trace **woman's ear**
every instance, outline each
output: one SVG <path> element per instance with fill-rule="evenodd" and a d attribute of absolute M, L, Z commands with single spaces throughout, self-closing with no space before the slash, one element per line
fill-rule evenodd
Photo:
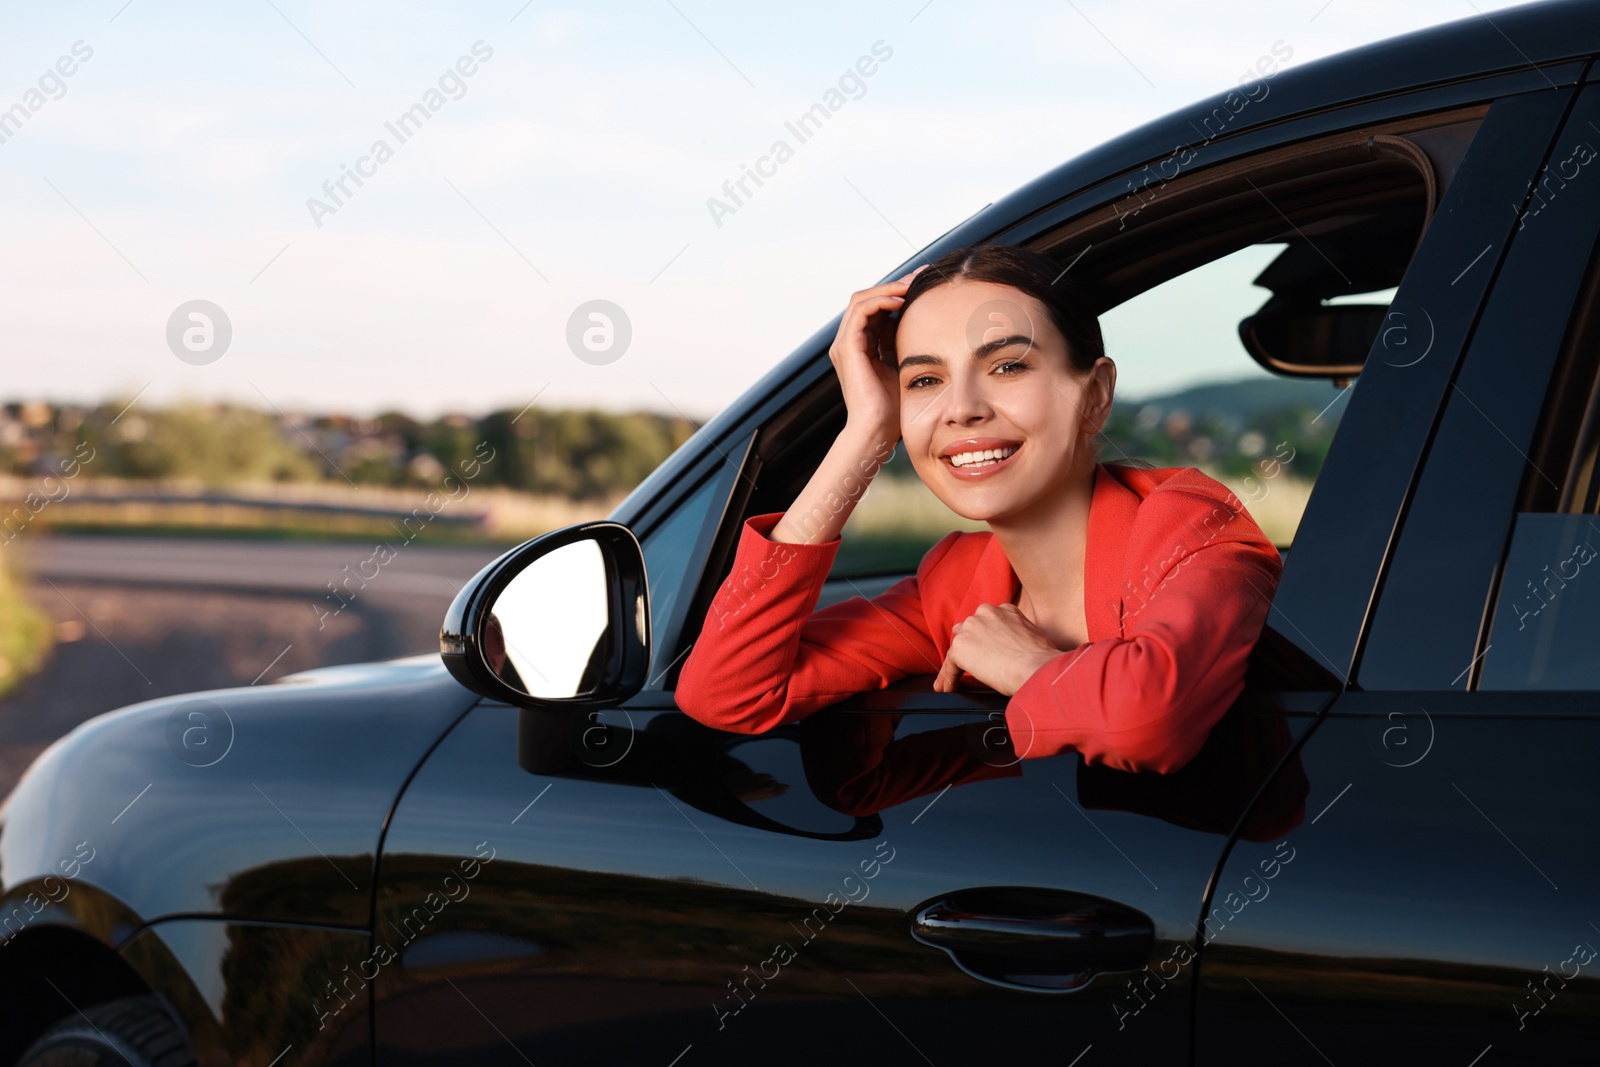
<path fill-rule="evenodd" d="M 1091 434 L 1100 433 L 1109 417 L 1113 403 L 1116 377 L 1116 366 L 1109 357 L 1101 356 L 1090 370 L 1085 397 L 1085 431 Z"/>

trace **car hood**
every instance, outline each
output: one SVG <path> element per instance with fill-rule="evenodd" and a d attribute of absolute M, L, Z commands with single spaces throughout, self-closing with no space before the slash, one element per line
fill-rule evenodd
<path fill-rule="evenodd" d="M 83 723 L 39 755 L 0 811 L 0 881 L 8 906 L 28 892 L 47 898 L 59 921 L 101 926 L 113 942 L 121 939 L 110 929 L 176 915 L 210 915 L 369 927 L 375 857 L 387 816 L 409 775 L 436 742 L 479 698 L 451 678 L 436 654 L 398 660 L 318 669 L 286 677 L 272 684 L 192 693 L 134 704 Z"/>

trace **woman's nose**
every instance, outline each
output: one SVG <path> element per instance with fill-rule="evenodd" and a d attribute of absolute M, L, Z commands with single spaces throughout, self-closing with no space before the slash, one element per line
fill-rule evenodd
<path fill-rule="evenodd" d="M 961 374 L 953 377 L 946 388 L 944 417 L 948 423 L 965 425 L 989 417 L 992 411 L 981 385 L 974 374 Z"/>

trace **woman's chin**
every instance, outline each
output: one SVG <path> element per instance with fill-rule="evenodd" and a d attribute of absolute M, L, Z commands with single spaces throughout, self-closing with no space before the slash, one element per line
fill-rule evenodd
<path fill-rule="evenodd" d="M 941 499 L 948 509 L 960 517 L 969 521 L 988 522 L 996 518 L 1001 518 L 1011 510 L 993 499 L 984 499 L 989 495 L 973 491 L 972 493 L 942 494 Z"/>
<path fill-rule="evenodd" d="M 950 511 L 964 519 L 976 522 L 986 522 L 1012 514 L 1016 509 L 1015 495 L 1012 491 L 996 492 L 989 484 L 952 484 L 953 480 L 942 476 L 943 472 L 935 471 L 932 475 L 939 480 L 935 485 L 926 477 L 921 478 L 925 485 Z"/>

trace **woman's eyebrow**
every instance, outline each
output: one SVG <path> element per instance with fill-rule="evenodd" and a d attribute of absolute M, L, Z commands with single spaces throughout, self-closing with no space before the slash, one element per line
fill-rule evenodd
<path fill-rule="evenodd" d="M 1018 333 L 1001 338 L 986 342 L 973 350 L 974 357 L 981 358 L 1003 348 L 1016 344 L 1032 346 L 1033 342 L 1032 338 Z"/>
<path fill-rule="evenodd" d="M 973 358 L 983 358 L 1003 348 L 1018 344 L 1032 347 L 1033 339 L 1025 335 L 1016 334 L 986 342 L 972 351 Z M 899 362 L 897 369 L 920 365 L 943 365 L 945 361 L 941 356 L 926 354 L 907 356 Z"/>

